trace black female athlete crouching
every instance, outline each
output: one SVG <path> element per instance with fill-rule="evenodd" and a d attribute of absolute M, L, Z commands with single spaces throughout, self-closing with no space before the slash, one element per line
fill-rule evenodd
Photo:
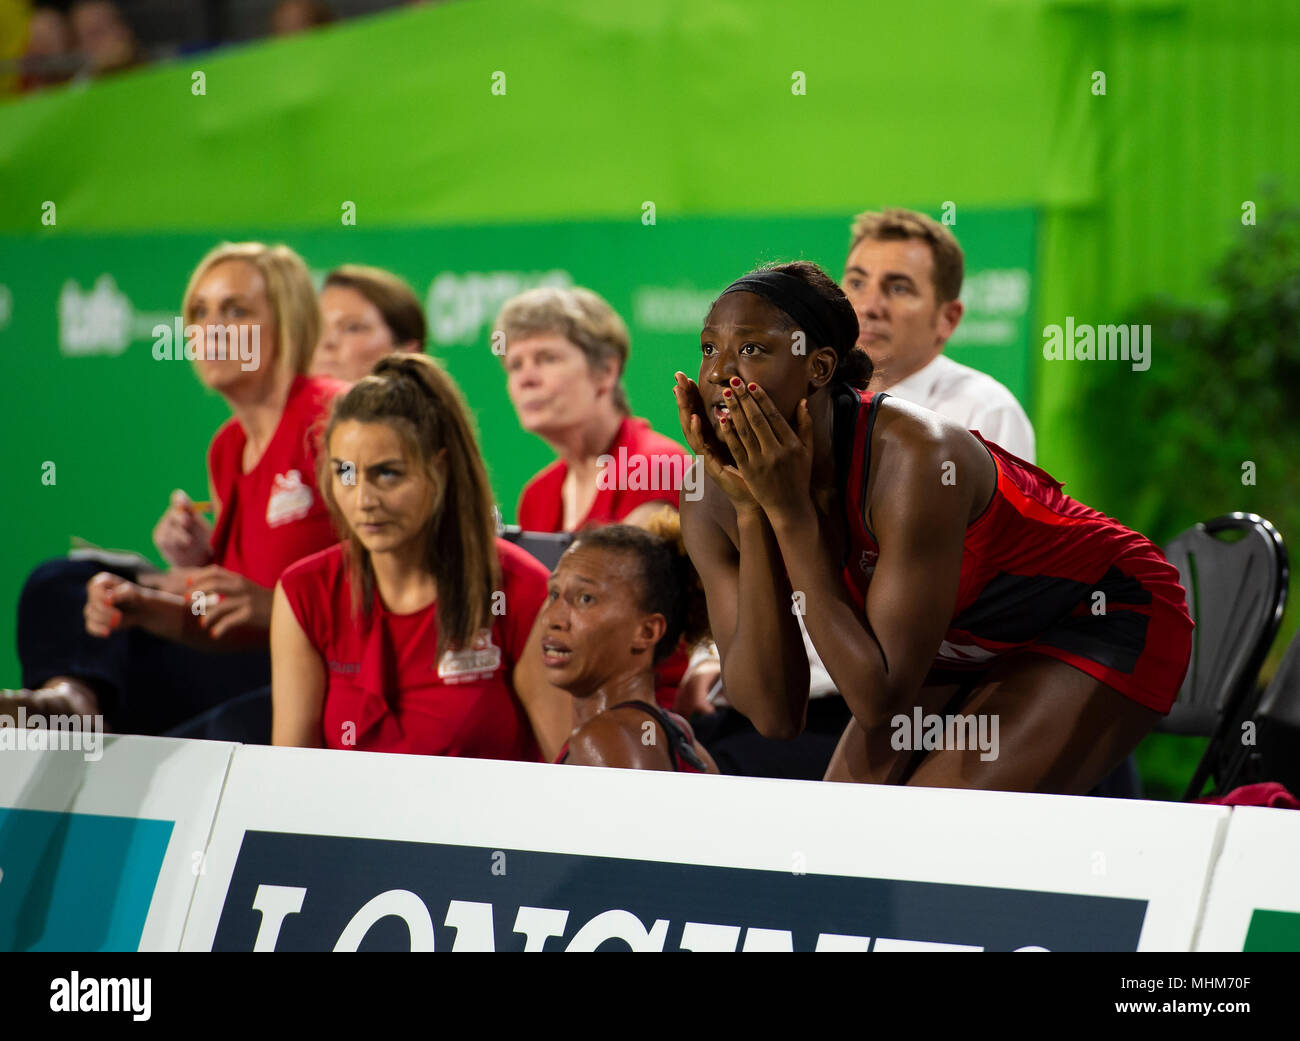
<path fill-rule="evenodd" d="M 685 543 L 705 585 L 712 631 L 721 653 L 726 697 L 770 738 L 800 733 L 808 699 L 807 659 L 792 610 L 801 610 L 813 643 L 853 713 L 825 779 L 1081 794 L 1088 791 L 1126 755 L 1171 706 L 1187 669 L 1192 625 L 1176 571 L 1148 540 L 1065 495 L 1051 476 L 934 413 L 867 388 L 871 360 L 855 346 L 858 320 L 839 287 L 815 265 L 800 262 L 754 272 L 732 284 L 715 302 L 702 329 L 698 384 L 679 372 L 674 390 L 684 432 L 709 476 L 701 501 L 682 504 Z M 924 714 L 992 715 L 1000 724 L 997 758 L 978 747 L 926 748 L 900 737 L 899 716 L 911 720 L 918 705 Z"/>

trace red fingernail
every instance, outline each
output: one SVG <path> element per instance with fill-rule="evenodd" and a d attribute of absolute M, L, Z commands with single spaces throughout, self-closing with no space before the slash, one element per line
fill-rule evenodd
<path fill-rule="evenodd" d="M 728 389 L 724 389 L 723 393 L 724 397 L 728 398 L 732 397 L 732 391 Z"/>
<path fill-rule="evenodd" d="M 743 381 L 736 377 L 732 377 L 730 383 L 734 386 L 740 386 Z"/>
<path fill-rule="evenodd" d="M 748 384 L 749 392 L 753 392 L 758 389 L 756 384 L 752 383 Z"/>

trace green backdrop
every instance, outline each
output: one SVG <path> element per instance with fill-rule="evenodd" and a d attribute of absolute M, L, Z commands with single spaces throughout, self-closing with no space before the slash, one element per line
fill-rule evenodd
<path fill-rule="evenodd" d="M 205 446 L 228 412 L 221 398 L 201 388 L 187 364 L 153 358 L 154 326 L 173 327 L 188 273 L 213 241 L 209 234 L 63 236 L 36 243 L 0 237 L 0 250 L 28 261 L 5 276 L 10 295 L 20 301 L 2 335 L 13 344 L 44 344 L 45 350 L 8 352 L 21 366 L 13 390 L 58 382 L 63 410 L 50 410 L 29 393 L 15 405 L 32 409 L 8 459 L 23 491 L 22 521 L 14 525 L 15 551 L 3 561 L 3 582 L 16 592 L 32 562 L 66 552 L 70 534 L 110 548 L 137 548 L 155 557 L 147 536 L 174 486 L 206 499 Z M 627 317 L 634 347 L 626 376 L 632 407 L 661 430 L 680 438 L 671 386 L 677 367 L 694 374 L 699 366 L 699 329 L 709 301 L 732 279 L 765 259 L 807 256 L 837 271 L 842 265 L 847 228 L 843 219 L 684 218 L 646 225 L 636 221 L 572 222 L 480 228 L 240 230 L 237 236 L 284 239 L 322 272 L 337 263 L 363 261 L 401 273 L 426 301 L 430 352 L 445 361 L 475 412 L 488 470 L 505 518 L 511 519 L 523 483 L 553 457 L 545 443 L 520 431 L 505 390 L 503 367 L 490 348 L 490 326 L 502 302 L 519 289 L 542 282 L 593 286 Z M 971 318 L 952 355 L 995 374 L 1022 396 L 1029 391 L 1030 290 L 1035 239 L 1032 212 L 981 211 L 962 218 L 963 235 L 984 262 L 969 278 Z"/>

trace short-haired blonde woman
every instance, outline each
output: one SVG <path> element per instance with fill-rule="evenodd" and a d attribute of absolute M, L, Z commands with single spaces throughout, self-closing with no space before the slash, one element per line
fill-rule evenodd
<path fill-rule="evenodd" d="M 543 287 L 527 291 L 506 302 L 493 331 L 504 334 L 504 359 L 508 391 L 522 427 L 546 441 L 559 458 L 529 480 L 520 497 L 517 521 L 526 531 L 575 531 L 592 524 L 638 521 L 662 502 L 677 510 L 683 465 L 690 460 L 682 446 L 652 430 L 648 421 L 632 416 L 621 378 L 629 355 L 629 336 L 624 322 L 602 298 L 588 289 Z M 599 462 L 604 455 L 619 461 L 621 448 L 629 461 L 644 459 L 646 480 L 633 480 L 630 472 L 603 473 Z"/>
<path fill-rule="evenodd" d="M 155 546 L 172 570 L 139 574 L 132 567 L 109 571 L 92 562 L 58 560 L 40 566 L 29 578 L 20 601 L 18 639 L 25 688 L 0 701 L 0 711 L 25 705 L 28 711 L 102 713 L 113 730 L 157 734 L 269 680 L 268 643 L 272 588 L 287 565 L 336 541 L 329 516 L 316 484 L 315 436 L 334 396 L 347 388 L 340 381 L 307 375 L 321 324 L 315 293 L 304 261 L 288 247 L 229 242 L 213 249 L 196 267 L 182 301 L 187 337 L 185 349 L 202 384 L 225 399 L 233 415 L 214 435 L 207 452 L 213 525 L 203 517 L 209 509 L 178 490 L 154 531 Z"/>
<path fill-rule="evenodd" d="M 691 458 L 679 444 L 651 429 L 648 421 L 632 415 L 621 379 L 629 354 L 629 336 L 624 322 L 607 302 L 589 289 L 544 287 L 526 291 L 505 303 L 493 331 L 504 335 L 504 359 L 509 394 L 523 428 L 545 440 L 559 458 L 528 481 L 518 503 L 517 522 L 525 531 L 560 532 L 613 523 L 641 525 L 665 506 L 677 511 L 682 483 Z M 656 668 L 656 697 L 664 707 L 673 708 L 689 658 L 680 650 Z"/>
<path fill-rule="evenodd" d="M 327 275 L 319 297 L 323 321 L 322 332 L 312 364 L 312 373 L 354 382 L 364 377 L 378 360 L 390 352 L 423 352 L 426 336 L 426 320 L 419 300 L 405 280 L 383 269 L 349 263 L 334 269 Z"/>

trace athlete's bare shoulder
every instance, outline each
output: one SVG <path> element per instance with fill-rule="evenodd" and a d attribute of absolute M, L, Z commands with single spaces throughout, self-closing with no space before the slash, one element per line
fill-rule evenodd
<path fill-rule="evenodd" d="M 589 720 L 573 734 L 570 740 L 568 762 L 572 765 L 583 765 L 641 769 L 666 769 L 672 763 L 662 763 L 658 760 L 662 754 L 656 750 L 668 742 L 656 721 L 646 718 L 649 727 L 643 726 L 639 713 L 606 710 Z M 645 733 L 653 733 L 653 739 L 648 742 L 642 739 Z"/>
<path fill-rule="evenodd" d="M 896 480 L 909 480 L 932 474 L 945 485 L 965 484 L 971 493 L 972 519 L 980 513 L 996 488 L 997 470 L 990 454 L 973 434 L 956 421 L 911 402 L 891 396 L 880 402 L 872 438 L 868 499 L 873 500 L 877 490 Z"/>

